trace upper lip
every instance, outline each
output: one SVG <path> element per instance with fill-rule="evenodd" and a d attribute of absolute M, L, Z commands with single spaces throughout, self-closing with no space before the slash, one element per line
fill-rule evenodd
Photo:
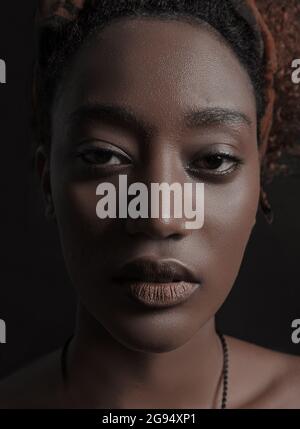
<path fill-rule="evenodd" d="M 189 268 L 179 261 L 173 260 L 159 260 L 140 258 L 127 263 L 121 267 L 114 278 L 115 280 L 123 282 L 134 281 L 138 281 L 158 283 L 167 283 L 180 282 L 182 281 L 190 283 L 200 283 L 199 279 Z"/>

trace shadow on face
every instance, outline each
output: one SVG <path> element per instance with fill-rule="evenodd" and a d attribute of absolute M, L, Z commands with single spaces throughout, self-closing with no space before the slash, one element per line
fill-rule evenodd
<path fill-rule="evenodd" d="M 259 197 L 260 177 L 255 96 L 248 74 L 230 48 L 214 31 L 206 26 L 192 25 L 186 22 L 139 18 L 129 19 L 124 18 L 103 29 L 90 45 L 82 48 L 70 68 L 54 107 L 53 116 L 51 159 L 44 163 L 43 177 L 47 202 L 52 200 L 69 274 L 79 294 L 81 305 L 95 324 L 100 323 L 115 339 L 133 349 L 158 352 L 172 350 L 184 344 L 212 319 L 226 298 L 236 279 L 248 240 L 255 222 Z M 118 188 L 119 175 L 126 175 L 129 183 L 205 183 L 205 214 L 204 225 L 201 229 L 189 230 L 184 227 L 185 219 L 170 218 L 124 219 L 99 219 L 96 215 L 97 196 L 96 189 L 99 183 L 106 182 L 114 184 Z M 114 274 L 124 264 L 137 258 L 173 259 L 185 265 L 201 280 L 201 286 L 185 303 L 165 309 L 149 309 L 132 302 L 124 292 L 113 280 Z"/>

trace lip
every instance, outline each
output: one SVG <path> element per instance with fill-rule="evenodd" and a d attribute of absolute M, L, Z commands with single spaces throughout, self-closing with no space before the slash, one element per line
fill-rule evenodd
<path fill-rule="evenodd" d="M 180 262 L 175 260 L 159 260 L 140 258 L 126 264 L 119 270 L 114 279 L 121 287 L 125 288 L 129 296 L 135 301 L 148 307 L 159 308 L 174 306 L 184 302 L 199 288 L 201 281 L 190 269 Z"/>

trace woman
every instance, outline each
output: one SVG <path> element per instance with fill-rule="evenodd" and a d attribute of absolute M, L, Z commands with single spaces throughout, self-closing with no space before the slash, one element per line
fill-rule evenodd
<path fill-rule="evenodd" d="M 1 408 L 300 408 L 300 359 L 296 357 L 276 352 L 218 333 L 215 326 L 215 315 L 227 297 L 236 279 L 250 235 L 254 227 L 259 203 L 271 222 L 271 213 L 260 179 L 274 169 L 274 151 L 267 152 L 274 101 L 274 80 L 276 61 L 272 36 L 253 2 L 211 0 L 189 1 L 56 1 L 41 1 L 39 11 L 40 47 L 35 79 L 35 102 L 38 143 L 36 162 L 44 193 L 47 216 L 57 223 L 67 267 L 79 297 L 76 330 L 65 346 L 1 383 Z M 117 186 L 121 173 L 132 183 L 205 183 L 205 224 L 200 230 L 184 229 L 184 219 L 97 219 L 95 212 L 98 199 L 95 191 L 99 183 L 106 182 Z M 193 291 L 182 296 L 178 288 L 179 281 L 185 291 Z"/>

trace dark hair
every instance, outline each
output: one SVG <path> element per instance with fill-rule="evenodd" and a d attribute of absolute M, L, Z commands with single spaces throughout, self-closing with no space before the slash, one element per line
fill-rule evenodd
<path fill-rule="evenodd" d="M 215 29 L 229 45 L 248 73 L 253 86 L 257 108 L 258 128 L 265 109 L 265 104 L 263 92 L 264 74 L 264 67 L 260 49 L 260 42 L 258 34 L 240 14 L 229 0 L 155 0 L 86 0 L 82 9 L 77 9 L 73 3 L 67 1 L 64 6 L 74 19 L 68 19 L 54 15 L 41 23 L 39 31 L 38 56 L 35 79 L 34 116 L 34 125 L 37 143 L 50 147 L 51 137 L 51 109 L 58 87 L 74 56 L 80 47 L 94 34 L 114 20 L 124 17 L 155 17 L 161 19 L 193 20 L 200 24 L 205 22 Z"/>

